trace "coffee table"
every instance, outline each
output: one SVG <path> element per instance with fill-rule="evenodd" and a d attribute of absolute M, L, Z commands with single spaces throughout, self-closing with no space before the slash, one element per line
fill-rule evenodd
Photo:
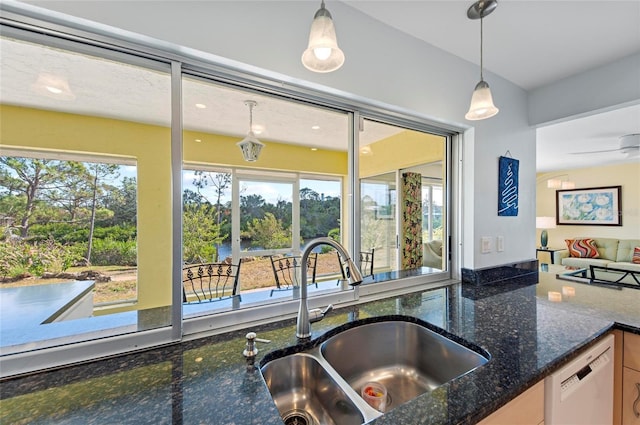
<path fill-rule="evenodd" d="M 589 269 L 585 268 L 581 268 L 569 269 L 563 266 L 562 270 L 558 270 L 556 274 L 556 278 L 558 279 L 582 281 L 587 284 L 589 279 L 587 274 Z"/>
<path fill-rule="evenodd" d="M 633 270 L 621 269 L 591 265 L 590 268 L 590 277 L 589 279 L 591 284 L 610 284 L 638 289 L 640 289 L 640 272 Z"/>

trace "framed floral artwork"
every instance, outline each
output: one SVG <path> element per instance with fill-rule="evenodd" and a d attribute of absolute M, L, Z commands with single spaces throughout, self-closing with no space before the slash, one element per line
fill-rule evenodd
<path fill-rule="evenodd" d="M 556 221 L 558 225 L 589 225 L 622 226 L 622 211 L 621 186 L 605 187 L 563 190 L 556 190 Z"/>

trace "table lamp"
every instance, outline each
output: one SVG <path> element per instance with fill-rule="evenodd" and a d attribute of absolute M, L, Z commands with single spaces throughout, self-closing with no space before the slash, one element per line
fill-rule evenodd
<path fill-rule="evenodd" d="M 555 217 L 546 217 L 536 217 L 536 229 L 542 229 L 541 236 L 541 249 L 547 249 L 548 237 L 547 229 L 556 228 L 556 222 Z"/>

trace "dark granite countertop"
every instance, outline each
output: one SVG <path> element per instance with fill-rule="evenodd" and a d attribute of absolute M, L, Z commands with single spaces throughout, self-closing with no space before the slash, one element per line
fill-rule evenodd
<path fill-rule="evenodd" d="M 476 422 L 501 406 L 571 359 L 578 352 L 615 327 L 640 333 L 640 290 L 603 288 L 572 282 L 554 281 L 533 285 L 472 286 L 455 284 L 448 287 L 380 300 L 334 311 L 322 321 L 312 325 L 313 337 L 318 338 L 330 329 L 349 326 L 354 320 L 392 315 L 402 315 L 426 321 L 489 352 L 492 358 L 487 364 L 407 403 L 394 409 L 372 422 L 376 424 L 463 424 Z M 248 329 L 48 372 L 2 381 L 0 397 L 0 422 L 4 424 L 230 424 L 283 424 L 257 367 L 248 371 L 241 353 L 244 347 L 244 336 Z M 294 320 L 289 320 L 252 328 L 260 338 L 271 339 L 271 344 L 259 344 L 257 364 L 268 352 L 296 344 Z M 548 301 L 548 291 L 561 292 L 567 287 L 560 303 Z"/>

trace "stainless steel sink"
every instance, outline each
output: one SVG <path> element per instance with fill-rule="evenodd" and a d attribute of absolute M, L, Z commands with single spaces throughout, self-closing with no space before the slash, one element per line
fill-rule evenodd
<path fill-rule="evenodd" d="M 364 384 L 370 381 L 382 383 L 388 390 L 387 411 L 470 371 L 486 363 L 487 359 L 474 351 L 418 324 L 402 321 L 383 321 L 364 325 L 349 329 L 332 337 L 321 345 L 321 354 L 335 371 L 359 394 Z"/>
<path fill-rule="evenodd" d="M 423 325 L 399 319 L 403 316 L 389 316 L 388 320 L 364 321 L 353 323 L 353 327 L 337 333 L 330 332 L 314 343 L 296 348 L 303 351 L 292 354 L 281 354 L 277 351 L 268 354 L 262 361 L 261 372 L 274 401 L 285 423 L 298 425 L 343 424 L 347 425 L 367 423 L 387 411 L 466 373 L 486 363 L 488 358 L 441 334 Z M 376 410 L 365 402 L 360 394 L 364 384 L 371 381 L 383 384 L 387 391 L 387 404 L 382 412 Z"/>
<path fill-rule="evenodd" d="M 263 366 L 262 373 L 275 403 L 285 424 L 306 425 L 334 424 L 359 425 L 364 422 L 364 416 L 342 389 L 316 359 L 309 354 L 299 353 L 276 359 Z"/>

